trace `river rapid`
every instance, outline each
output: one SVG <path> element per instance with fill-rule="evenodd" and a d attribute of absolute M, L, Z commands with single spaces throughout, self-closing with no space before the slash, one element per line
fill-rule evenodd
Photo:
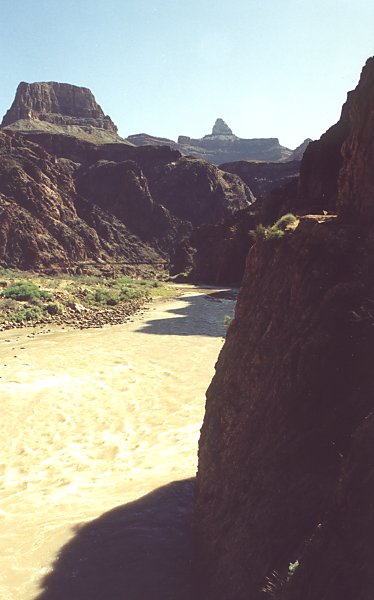
<path fill-rule="evenodd" d="M 0 333 L 0 525 L 0 600 L 192 600 L 190 519 L 193 500 L 193 484 L 197 463 L 197 444 L 204 411 L 205 393 L 214 372 L 214 366 L 223 343 L 225 315 L 232 315 L 235 299 L 210 290 L 210 294 L 191 288 L 178 298 L 154 302 L 126 324 L 86 330 L 38 329 L 29 328 Z"/>

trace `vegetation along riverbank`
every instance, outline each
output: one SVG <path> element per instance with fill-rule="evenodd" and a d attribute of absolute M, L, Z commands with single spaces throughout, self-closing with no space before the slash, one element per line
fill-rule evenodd
<path fill-rule="evenodd" d="M 73 275 L 63 274 L 53 277 L 41 274 L 3 269 L 0 273 L 0 331 L 20 327 L 48 324 L 65 325 L 81 328 L 123 323 L 131 315 L 154 297 L 176 295 L 175 287 L 160 281 L 135 278 L 123 275 L 112 278 L 94 275 Z"/>

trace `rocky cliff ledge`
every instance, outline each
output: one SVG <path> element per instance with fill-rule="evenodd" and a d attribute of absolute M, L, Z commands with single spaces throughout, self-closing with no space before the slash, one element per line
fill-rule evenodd
<path fill-rule="evenodd" d="M 254 600 L 266 597 L 285 600 L 366 600 L 374 595 L 374 521 L 372 507 L 374 500 L 374 466 L 372 456 L 374 433 L 374 373 L 372 363 L 374 352 L 374 182 L 372 176 L 374 169 L 374 57 L 366 63 L 358 88 L 350 94 L 343 111 L 347 126 L 340 169 L 336 173 L 338 215 L 318 215 L 302 217 L 297 227 L 274 239 L 259 239 L 249 254 L 235 316 L 216 367 L 216 374 L 207 393 L 206 413 L 200 439 L 195 520 L 199 577 L 204 600 Z"/>

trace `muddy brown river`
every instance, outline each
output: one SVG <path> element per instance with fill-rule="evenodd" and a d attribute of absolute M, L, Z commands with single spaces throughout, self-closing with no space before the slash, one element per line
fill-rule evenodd
<path fill-rule="evenodd" d="M 193 483 L 197 462 L 197 442 L 204 412 L 205 392 L 214 372 L 214 366 L 223 342 L 225 315 L 233 314 L 234 300 L 216 293 L 208 294 L 191 288 L 178 298 L 153 302 L 148 309 L 123 325 L 85 330 L 14 330 L 0 334 L 0 479 L 0 600 L 194 600 L 191 561 L 190 521 L 193 498 Z"/>

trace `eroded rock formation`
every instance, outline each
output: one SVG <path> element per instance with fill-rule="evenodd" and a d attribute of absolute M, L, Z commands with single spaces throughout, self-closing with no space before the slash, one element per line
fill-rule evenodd
<path fill-rule="evenodd" d="M 318 171 L 318 145 L 313 147 L 305 166 L 314 164 L 308 182 L 320 180 L 322 184 L 306 186 L 318 204 L 324 205 L 326 185 L 334 192 L 337 215 L 302 216 L 298 226 L 277 239 L 259 239 L 250 252 L 234 318 L 216 368 L 216 374 L 207 393 L 206 413 L 200 439 L 195 520 L 199 575 L 203 600 L 254 600 L 266 597 L 285 600 L 342 600 L 366 600 L 374 594 L 373 531 L 372 504 L 374 500 L 372 446 L 374 433 L 373 410 L 374 371 L 371 364 L 374 351 L 374 250 L 373 225 L 374 187 L 372 175 L 374 168 L 374 57 L 367 62 L 356 90 L 350 94 L 342 112 L 342 123 L 320 141 L 321 152 L 327 152 L 327 142 L 340 140 L 341 158 L 332 142 L 332 173 Z"/>
<path fill-rule="evenodd" d="M 91 139 L 96 143 L 103 143 L 113 141 L 127 143 L 117 135 L 117 128 L 109 117 L 105 115 L 89 89 L 64 83 L 52 82 L 39 82 L 31 83 L 21 82 L 17 89 L 14 101 L 4 117 L 1 126 L 16 131 L 42 131 L 78 135 L 85 139 Z"/>
<path fill-rule="evenodd" d="M 233 133 L 231 129 L 222 118 L 217 118 L 212 130 L 212 134 L 213 136 L 220 135 L 228 135 L 232 137 Z"/>

